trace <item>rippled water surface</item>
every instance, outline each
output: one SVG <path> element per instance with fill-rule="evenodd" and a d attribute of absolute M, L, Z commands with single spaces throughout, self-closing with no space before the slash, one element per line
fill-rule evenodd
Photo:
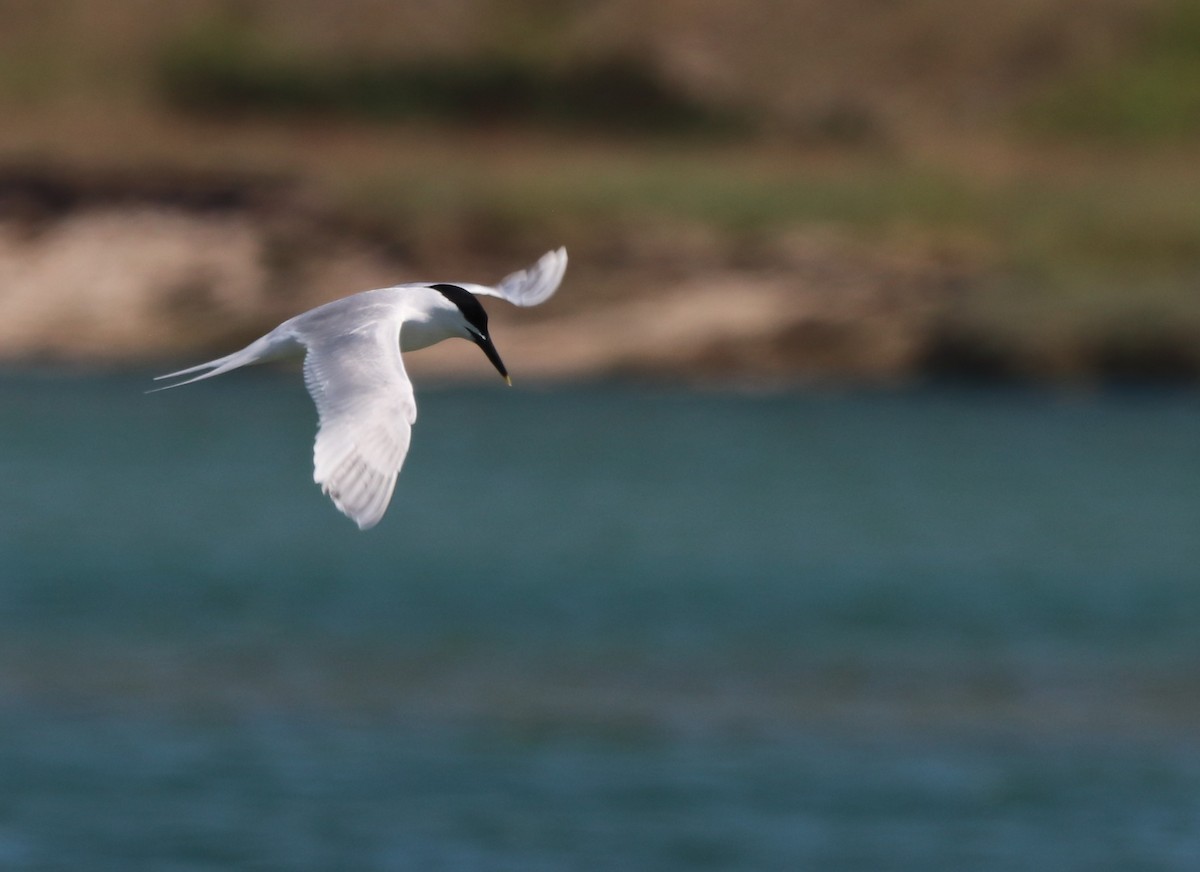
<path fill-rule="evenodd" d="M 149 397 L 142 378 L 0 377 L 0 869 L 721 870 L 1195 870 L 1200 864 L 1200 394 L 1128 391 L 1085 395 L 931 390 L 896 393 L 705 394 L 625 388 L 424 390 L 409 464 L 383 524 L 361 534 L 310 483 L 314 413 L 296 375 L 258 371 Z"/>

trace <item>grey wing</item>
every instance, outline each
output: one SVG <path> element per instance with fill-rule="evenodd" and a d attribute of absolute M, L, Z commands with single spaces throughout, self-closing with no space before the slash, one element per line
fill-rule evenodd
<path fill-rule="evenodd" d="M 390 502 L 396 479 L 407 453 L 416 409 L 411 383 L 405 371 L 399 348 L 399 318 L 384 318 L 344 333 L 315 331 L 318 335 L 301 331 L 299 338 L 308 347 L 304 365 L 305 383 L 317 407 L 320 422 L 314 448 L 314 478 L 340 511 L 356 522 L 361 530 L 377 525 Z"/>
<path fill-rule="evenodd" d="M 474 294 L 497 297 L 517 306 L 528 307 L 542 303 L 553 295 L 561 283 L 567 264 L 567 251 L 561 247 L 543 255 L 536 264 L 507 276 L 494 287 L 471 284 L 459 285 Z"/>

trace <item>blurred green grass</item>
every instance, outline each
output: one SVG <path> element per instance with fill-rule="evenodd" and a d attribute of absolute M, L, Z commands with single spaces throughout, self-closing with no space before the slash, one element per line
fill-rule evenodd
<path fill-rule="evenodd" d="M 375 122 L 418 120 L 472 126 L 534 124 L 619 134 L 728 134 L 750 132 L 748 116 L 705 103 L 673 86 L 646 59 L 632 53 L 574 57 L 564 60 L 506 47 L 464 57 L 365 58 L 353 56 L 315 57 L 280 49 L 255 30 L 233 21 L 218 19 L 197 26 L 167 42 L 154 71 L 159 92 L 172 108 L 216 116 L 338 116 Z"/>
<path fill-rule="evenodd" d="M 1200 134 L 1200 3 L 1195 0 L 1173 0 L 1152 4 L 1145 18 L 1135 23 L 1132 36 L 1122 50 L 1047 83 L 1020 115 L 1031 129 L 1042 134 L 1090 139 L 1111 139 L 1133 144 L 1165 140 L 1186 140 Z"/>
<path fill-rule="evenodd" d="M 998 183 L 952 166 L 853 161 L 812 165 L 790 161 L 786 152 L 748 156 L 736 150 L 691 147 L 611 153 L 595 151 L 567 158 L 552 153 L 511 164 L 459 160 L 450 153 L 433 168 L 425 163 L 343 174 L 340 196 L 383 217 L 400 222 L 479 210 L 515 227 L 546 218 L 583 224 L 592 229 L 645 219 L 701 223 L 733 236 L 749 239 L 806 223 L 828 224 L 875 240 L 910 233 L 986 251 L 990 259 L 1026 270 L 1102 268 L 1134 274 L 1185 271 L 1200 261 L 1200 172 L 1184 179 L 1175 174 L 1035 176 Z"/>

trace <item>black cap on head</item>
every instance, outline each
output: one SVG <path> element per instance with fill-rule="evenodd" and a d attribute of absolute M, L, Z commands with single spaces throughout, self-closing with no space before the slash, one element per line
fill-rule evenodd
<path fill-rule="evenodd" d="M 435 284 L 430 286 L 441 293 L 459 308 L 466 321 L 486 336 L 487 332 L 488 315 L 475 296 L 463 288 L 450 284 Z"/>
<path fill-rule="evenodd" d="M 490 338 L 488 330 L 488 315 L 476 297 L 464 288 L 451 284 L 432 284 L 431 288 L 437 290 L 458 307 L 467 323 L 472 326 L 477 333 L 472 332 L 472 338 L 481 348 L 500 374 L 511 384 L 507 371 Z"/>

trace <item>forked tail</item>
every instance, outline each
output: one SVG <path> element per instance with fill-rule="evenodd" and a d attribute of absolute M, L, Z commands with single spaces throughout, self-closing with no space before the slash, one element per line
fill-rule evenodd
<path fill-rule="evenodd" d="M 184 369 L 155 377 L 155 381 L 201 373 L 182 381 L 149 390 L 146 394 L 174 388 L 219 375 L 241 367 L 281 356 L 298 345 L 289 332 L 284 332 L 277 328 L 244 348 L 229 355 Z"/>

